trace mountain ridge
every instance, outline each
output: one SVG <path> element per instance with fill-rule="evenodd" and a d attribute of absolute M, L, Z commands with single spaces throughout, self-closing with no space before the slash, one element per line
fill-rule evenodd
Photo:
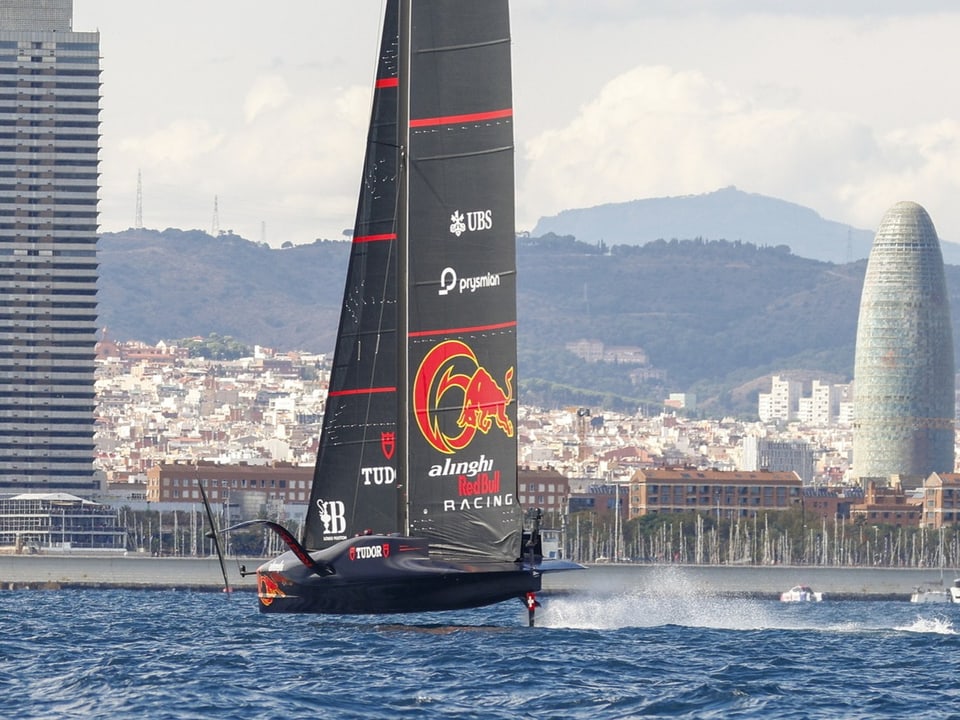
<path fill-rule="evenodd" d="M 704 194 L 641 199 L 565 210 L 555 215 L 540 218 L 531 232 L 532 237 L 550 234 L 575 236 L 579 240 L 590 243 L 604 242 L 609 245 L 640 245 L 660 239 L 684 239 L 701 237 L 713 240 L 738 240 L 758 245 L 787 245 L 795 255 L 831 262 L 844 263 L 868 257 L 875 232 L 824 218 L 810 208 L 784 200 L 745 191 L 730 186 Z M 960 245 L 941 242 L 944 260 L 952 264 L 960 264 Z"/>

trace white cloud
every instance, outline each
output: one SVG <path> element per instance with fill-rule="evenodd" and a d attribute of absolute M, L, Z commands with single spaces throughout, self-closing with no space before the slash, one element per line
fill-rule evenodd
<path fill-rule="evenodd" d="M 902 128 L 879 134 L 858 117 L 841 110 L 812 110 L 776 94 L 746 97 L 698 72 L 639 66 L 613 79 L 564 126 L 540 132 L 522 146 L 518 186 L 520 227 L 530 228 L 537 218 L 565 209 L 644 198 L 707 192 L 729 185 L 807 205 L 829 218 L 874 228 L 885 210 L 901 199 L 913 199 L 925 206 L 936 222 L 942 217 L 944 227 L 960 227 L 960 214 L 948 200 L 957 196 L 956 168 L 960 162 L 960 125 L 953 120 Z"/>
<path fill-rule="evenodd" d="M 253 122 L 260 113 L 266 110 L 282 107 L 289 99 L 291 94 L 285 79 L 281 76 L 276 75 L 260 76 L 247 93 L 244 104 L 244 115 L 247 123 Z"/>
<path fill-rule="evenodd" d="M 645 197 L 706 192 L 728 184 L 810 206 L 826 217 L 872 228 L 895 201 L 911 197 L 929 210 L 942 236 L 960 241 L 960 206 L 955 203 L 960 94 L 954 93 L 949 74 L 960 62 L 960 9 L 946 0 L 836 2 L 771 3 L 766 0 L 651 0 L 522 0 L 511 7 L 518 162 L 518 225 L 522 228 L 561 209 Z M 253 0 L 168 0 L 143 23 L 141 6 L 124 0 L 75 0 L 74 28 L 101 30 L 103 79 L 102 221 L 105 230 L 123 229 L 132 220 L 137 169 L 143 170 L 144 223 L 151 227 L 209 227 L 214 193 L 219 196 L 221 225 L 257 239 L 266 221 L 271 243 L 335 236 L 353 222 L 378 36 L 380 1 L 342 3 L 290 0 L 268 7 Z M 169 53 L 143 53 L 147 46 L 168 47 Z"/>

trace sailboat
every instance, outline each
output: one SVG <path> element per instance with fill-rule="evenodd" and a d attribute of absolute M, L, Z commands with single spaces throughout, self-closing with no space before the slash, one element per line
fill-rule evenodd
<path fill-rule="evenodd" d="M 274 522 L 250 521 L 230 529 L 261 522 L 280 533 L 290 550 L 257 568 L 259 608 L 267 613 L 403 613 L 479 607 L 518 597 L 527 605 L 532 625 L 543 571 L 581 567 L 573 563 L 541 560 L 537 510 L 524 535 L 524 514 L 518 501 L 516 391 L 517 332 L 514 203 L 514 153 L 508 0 L 387 0 L 352 247 L 312 489 L 301 539 Z"/>

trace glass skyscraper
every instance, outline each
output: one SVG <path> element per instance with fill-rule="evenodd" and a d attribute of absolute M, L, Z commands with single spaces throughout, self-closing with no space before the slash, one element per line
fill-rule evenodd
<path fill-rule="evenodd" d="M 72 31 L 72 0 L 0 0 L 0 491 L 63 491 L 89 495 L 98 485 L 93 465 L 95 401 L 94 382 L 97 303 L 98 176 L 100 77 L 99 33 Z"/>
<path fill-rule="evenodd" d="M 954 358 L 951 319 L 941 250 L 935 228 L 927 212 L 915 202 L 899 202 L 885 214 L 878 229 L 868 261 L 860 305 L 855 357 L 853 474 L 866 485 L 866 480 L 885 482 L 893 475 L 910 476 L 915 483 L 933 472 L 954 472 Z"/>

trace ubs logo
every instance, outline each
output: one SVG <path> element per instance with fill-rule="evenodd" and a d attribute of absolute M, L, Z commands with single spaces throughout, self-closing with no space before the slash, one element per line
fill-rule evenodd
<path fill-rule="evenodd" d="M 450 217 L 450 232 L 458 238 L 465 232 L 476 232 L 492 228 L 492 210 L 476 210 L 463 213 L 459 210 L 455 210 Z"/>

